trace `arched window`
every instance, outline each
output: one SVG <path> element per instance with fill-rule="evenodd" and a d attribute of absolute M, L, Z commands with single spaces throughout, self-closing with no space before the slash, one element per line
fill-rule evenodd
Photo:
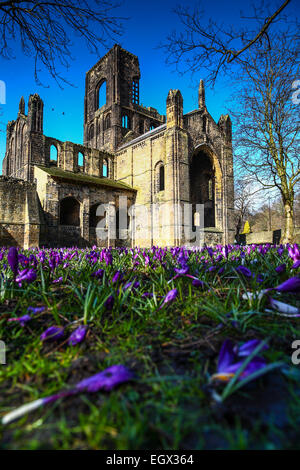
<path fill-rule="evenodd" d="M 58 153 L 57 149 L 55 145 L 51 145 L 50 150 L 50 160 L 51 162 L 55 162 L 57 164 L 58 157 Z"/>
<path fill-rule="evenodd" d="M 80 203 L 73 197 L 65 197 L 60 203 L 60 224 L 63 225 L 76 226 L 80 226 Z"/>
<path fill-rule="evenodd" d="M 151 122 L 149 130 L 151 130 L 155 129 L 155 125 L 152 123 Z"/>
<path fill-rule="evenodd" d="M 132 84 L 132 103 L 137 104 L 139 104 L 139 82 L 137 78 L 134 78 Z"/>
<path fill-rule="evenodd" d="M 82 152 L 78 152 L 78 165 L 79 167 L 83 167 L 84 165 L 84 156 Z"/>
<path fill-rule="evenodd" d="M 215 227 L 215 180 L 213 164 L 210 156 L 206 151 L 198 150 L 193 156 L 190 168 L 190 202 L 192 203 L 193 213 L 196 213 L 196 204 L 204 204 L 204 218 L 203 223 L 204 227 Z"/>
<path fill-rule="evenodd" d="M 206 116 L 203 116 L 203 120 L 202 125 L 203 126 L 202 129 L 204 133 L 206 133 L 207 121 L 207 120 Z"/>
<path fill-rule="evenodd" d="M 122 117 L 122 127 L 128 129 L 130 129 L 130 120 L 127 114 L 124 114 Z"/>
<path fill-rule="evenodd" d="M 106 80 L 105 80 L 99 84 L 97 89 L 96 96 L 96 105 L 97 105 L 96 109 L 100 109 L 102 106 L 106 105 Z"/>
<path fill-rule="evenodd" d="M 163 191 L 165 188 L 165 176 L 164 165 L 161 165 L 159 168 L 159 191 Z"/>
<path fill-rule="evenodd" d="M 104 130 L 109 129 L 111 126 L 111 115 L 109 114 L 105 117 L 104 124 Z"/>
<path fill-rule="evenodd" d="M 164 191 L 165 187 L 165 170 L 163 162 L 161 161 L 162 162 L 158 162 L 155 167 L 155 191 L 157 192 Z"/>
<path fill-rule="evenodd" d="M 108 161 L 105 159 L 104 158 L 103 163 L 102 176 L 104 177 L 108 177 Z"/>

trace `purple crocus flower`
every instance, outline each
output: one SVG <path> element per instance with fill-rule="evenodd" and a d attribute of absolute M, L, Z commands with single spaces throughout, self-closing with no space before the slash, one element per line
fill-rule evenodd
<path fill-rule="evenodd" d="M 300 250 L 298 245 L 296 244 L 292 245 L 294 246 L 289 245 L 288 248 L 288 252 L 290 257 L 293 259 L 294 263 L 299 260 L 300 260 Z"/>
<path fill-rule="evenodd" d="M 251 278 L 252 276 L 252 274 L 250 270 L 244 266 L 241 265 L 237 267 L 236 270 L 238 272 L 246 277 Z"/>
<path fill-rule="evenodd" d="M 178 290 L 175 288 L 171 290 L 166 294 L 166 295 L 160 308 L 162 308 L 164 304 L 168 304 L 175 300 L 178 294 Z"/>
<path fill-rule="evenodd" d="M 59 399 L 77 394 L 86 392 L 89 393 L 94 393 L 100 390 L 110 391 L 122 383 L 132 380 L 135 376 L 124 365 L 114 365 L 101 372 L 79 382 L 71 390 L 63 391 L 58 393 L 35 401 L 21 407 L 5 415 L 2 419 L 2 425 L 8 424 L 18 418 L 25 415 L 25 414 L 49 403 L 52 403 Z"/>
<path fill-rule="evenodd" d="M 183 265 L 179 268 L 174 268 L 174 270 L 177 274 L 182 275 L 184 275 L 188 273 L 189 269 L 190 268 L 186 265 Z"/>
<path fill-rule="evenodd" d="M 91 393 L 99 391 L 101 389 L 106 391 L 110 391 L 118 385 L 122 383 L 130 380 L 133 378 L 133 374 L 123 365 L 113 365 L 105 370 L 88 378 L 83 380 L 76 385 L 75 389 L 81 392 L 85 391 Z"/>
<path fill-rule="evenodd" d="M 293 277 L 289 279 L 283 282 L 283 283 L 276 287 L 274 289 L 280 292 L 300 292 L 300 277 Z"/>
<path fill-rule="evenodd" d="M 44 306 L 40 307 L 35 307 L 29 306 L 27 310 L 28 311 L 33 313 L 34 314 L 42 313 L 45 309 L 45 307 Z"/>
<path fill-rule="evenodd" d="M 11 247 L 8 252 L 7 258 L 9 266 L 13 272 L 15 278 L 17 273 L 18 267 L 19 258 L 18 256 L 18 252 L 16 248 L 17 247 Z"/>
<path fill-rule="evenodd" d="M 113 308 L 114 302 L 114 298 L 111 294 L 106 300 L 104 303 L 104 306 L 106 310 L 111 311 Z"/>
<path fill-rule="evenodd" d="M 286 263 L 282 264 L 275 268 L 275 271 L 279 274 L 283 273 L 286 269 L 286 264 L 284 264 Z"/>
<path fill-rule="evenodd" d="M 85 325 L 80 325 L 70 336 L 68 340 L 68 344 L 72 346 L 74 346 L 77 344 L 81 343 L 84 339 L 86 335 L 87 331 L 87 326 Z"/>
<path fill-rule="evenodd" d="M 123 276 L 123 272 L 122 274 L 121 271 L 117 270 L 114 275 L 111 282 L 114 283 L 115 283 L 120 280 L 122 280 Z"/>
<path fill-rule="evenodd" d="M 94 278 L 102 279 L 104 274 L 104 270 L 102 269 L 100 269 L 96 271 L 91 274 L 91 277 L 96 277 Z"/>
<path fill-rule="evenodd" d="M 16 281 L 21 287 L 22 283 L 22 282 L 26 281 L 28 283 L 34 282 L 35 281 L 37 277 L 36 272 L 32 269 L 25 269 L 16 277 Z"/>
<path fill-rule="evenodd" d="M 220 351 L 217 370 L 217 373 L 212 376 L 211 380 L 217 380 L 225 382 L 229 382 L 231 378 L 235 375 L 242 365 L 246 357 L 253 353 L 253 352 L 261 342 L 258 340 L 251 340 L 243 344 L 239 347 L 234 345 L 229 339 L 226 339 L 223 344 Z M 238 381 L 243 379 L 260 369 L 266 366 L 266 362 L 264 358 L 255 355 L 239 376 Z M 267 349 L 268 345 L 264 345 L 263 349 Z"/>
<path fill-rule="evenodd" d="M 62 338 L 64 334 L 64 329 L 63 327 L 53 326 L 51 327 L 50 327 L 43 332 L 40 337 L 41 341 L 45 342 L 46 341 L 54 341 Z"/>
<path fill-rule="evenodd" d="M 204 287 L 204 282 L 199 279 L 195 278 L 194 280 L 193 278 L 192 285 L 195 287 Z"/>
<path fill-rule="evenodd" d="M 296 262 L 292 265 L 291 269 L 296 269 L 300 267 L 300 258 L 299 260 L 295 261 Z"/>
<path fill-rule="evenodd" d="M 31 316 L 28 314 L 26 314 L 20 317 L 16 317 L 8 319 L 8 322 L 12 322 L 15 321 L 19 322 L 20 325 L 23 326 L 29 321 L 31 320 Z"/>
<path fill-rule="evenodd" d="M 109 252 L 105 252 L 103 255 L 103 257 L 105 261 L 107 266 L 112 264 L 113 260 L 112 254 Z"/>

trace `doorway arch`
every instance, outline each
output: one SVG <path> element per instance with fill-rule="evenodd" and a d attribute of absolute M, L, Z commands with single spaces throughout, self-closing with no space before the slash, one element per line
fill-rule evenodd
<path fill-rule="evenodd" d="M 216 155 L 210 147 L 205 144 L 201 144 L 194 149 L 190 164 L 190 201 L 192 204 L 193 217 L 196 211 L 196 204 L 204 204 L 204 228 L 210 227 L 220 229 L 222 229 L 222 173 L 220 164 Z"/>

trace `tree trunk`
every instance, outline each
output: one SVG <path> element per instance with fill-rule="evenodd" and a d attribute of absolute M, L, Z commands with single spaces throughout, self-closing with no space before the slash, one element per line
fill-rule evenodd
<path fill-rule="evenodd" d="M 285 223 L 284 232 L 282 236 L 281 243 L 293 243 L 294 231 L 293 210 L 293 206 L 290 202 L 285 202 L 284 205 L 285 219 Z"/>

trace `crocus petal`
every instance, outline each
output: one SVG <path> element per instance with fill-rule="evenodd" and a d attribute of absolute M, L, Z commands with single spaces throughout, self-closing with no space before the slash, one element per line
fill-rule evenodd
<path fill-rule="evenodd" d="M 280 292 L 300 292 L 300 278 L 298 277 L 292 277 L 281 284 L 274 289 Z"/>
<path fill-rule="evenodd" d="M 104 305 L 105 309 L 111 311 L 113 308 L 114 302 L 114 298 L 112 295 L 108 297 L 104 303 Z"/>
<path fill-rule="evenodd" d="M 26 404 L 7 414 L 2 419 L 2 424 L 5 425 L 22 416 L 40 407 L 53 402 L 59 399 L 79 393 L 86 392 L 92 393 L 101 390 L 110 391 L 118 385 L 124 382 L 132 380 L 134 376 L 124 365 L 114 365 L 99 373 L 81 381 L 70 390 L 60 392 L 56 394 L 40 399 L 36 400 L 33 402 Z"/>
<path fill-rule="evenodd" d="M 16 248 L 17 247 L 11 247 L 8 252 L 7 258 L 8 262 L 8 263 L 14 274 L 15 275 L 16 275 L 18 267 L 18 252 Z"/>
<path fill-rule="evenodd" d="M 85 391 L 90 392 L 96 392 L 101 389 L 107 391 L 109 391 L 121 383 L 131 380 L 133 378 L 133 374 L 123 365 L 113 365 L 105 370 L 86 379 L 78 383 L 75 387 L 75 389 L 81 392 Z"/>
<path fill-rule="evenodd" d="M 275 271 L 279 274 L 283 273 L 286 269 L 286 264 L 284 264 L 286 263 L 282 264 L 275 268 Z"/>
<path fill-rule="evenodd" d="M 178 290 L 175 288 L 171 290 L 166 294 L 166 295 L 163 301 L 163 304 L 169 303 L 175 300 L 178 294 Z"/>
<path fill-rule="evenodd" d="M 193 279 L 192 284 L 195 287 L 204 287 L 204 285 L 203 281 L 202 281 L 198 279 Z"/>
<path fill-rule="evenodd" d="M 234 361 L 236 356 L 235 356 L 233 344 L 229 339 L 226 339 L 223 343 L 220 351 L 218 364 L 217 371 L 220 372 L 226 371 L 229 365 Z"/>
<path fill-rule="evenodd" d="M 32 312 L 34 314 L 42 313 L 45 309 L 45 307 L 44 306 L 40 307 L 35 307 L 30 306 L 27 310 L 30 312 Z"/>
<path fill-rule="evenodd" d="M 300 309 L 298 308 L 285 303 L 274 299 L 270 297 L 268 298 L 271 307 L 276 310 L 283 313 L 293 317 L 293 316 L 298 317 L 300 317 Z"/>
<path fill-rule="evenodd" d="M 240 375 L 238 380 L 241 380 L 249 375 L 266 366 L 266 362 L 265 359 L 258 356 L 255 356 L 247 365 L 246 367 Z M 238 361 L 238 362 L 231 365 L 227 367 L 225 372 L 228 373 L 234 373 L 234 374 L 239 370 L 242 365 L 244 361 Z"/>
<path fill-rule="evenodd" d="M 244 266 L 241 265 L 236 268 L 236 272 L 237 271 L 246 277 L 250 278 L 252 277 L 252 273 L 249 269 Z"/>
<path fill-rule="evenodd" d="M 45 342 L 46 341 L 50 341 L 57 340 L 63 337 L 64 333 L 64 329 L 63 327 L 53 326 L 51 327 L 50 327 L 42 333 L 40 337 L 41 341 Z"/>
<path fill-rule="evenodd" d="M 100 269 L 96 271 L 91 274 L 91 277 L 94 277 L 100 279 L 102 278 L 104 274 L 104 270 L 102 269 Z"/>
<path fill-rule="evenodd" d="M 70 336 L 68 340 L 68 344 L 72 346 L 73 346 L 82 342 L 84 339 L 86 335 L 87 330 L 87 326 L 85 325 L 80 325 Z"/>
<path fill-rule="evenodd" d="M 255 339 L 245 342 L 245 343 L 239 347 L 237 353 L 239 357 L 242 357 L 250 355 L 258 346 L 261 342 L 260 340 Z M 265 344 L 262 348 L 261 350 L 265 350 L 269 347 Z"/>
<path fill-rule="evenodd" d="M 188 273 L 189 269 L 190 268 L 186 265 L 184 266 L 183 266 L 180 268 L 174 268 L 174 270 L 177 274 L 184 275 Z"/>

